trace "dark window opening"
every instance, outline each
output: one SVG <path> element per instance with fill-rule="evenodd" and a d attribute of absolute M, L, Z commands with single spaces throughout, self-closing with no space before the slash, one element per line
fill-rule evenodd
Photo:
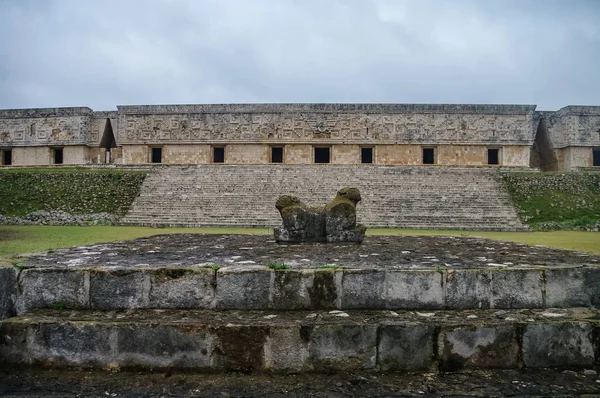
<path fill-rule="evenodd" d="M 55 148 L 54 151 L 54 164 L 63 164 L 63 148 Z"/>
<path fill-rule="evenodd" d="M 365 148 L 361 148 L 361 163 L 373 163 L 373 148 L 367 147 L 363 147 Z"/>
<path fill-rule="evenodd" d="M 435 148 L 423 148 L 423 164 L 434 164 L 435 162 Z"/>
<path fill-rule="evenodd" d="M 12 163 L 12 150 L 4 150 L 3 153 L 3 164 L 6 165 L 11 165 Z"/>
<path fill-rule="evenodd" d="M 330 148 L 328 147 L 317 147 L 319 148 L 314 148 L 315 153 L 314 154 L 314 162 L 317 163 L 330 163 Z"/>
<path fill-rule="evenodd" d="M 152 148 L 151 157 L 151 162 L 154 163 L 161 163 L 162 161 L 162 148 L 158 147 L 159 148 Z"/>
<path fill-rule="evenodd" d="M 488 164 L 491 165 L 498 165 L 499 163 L 499 149 L 493 148 L 489 148 L 488 151 Z"/>
<path fill-rule="evenodd" d="M 224 163 L 225 159 L 225 148 L 223 147 L 214 147 L 213 150 L 213 163 Z"/>
<path fill-rule="evenodd" d="M 274 163 L 283 163 L 283 148 L 281 147 L 272 147 L 271 150 L 271 162 Z"/>
<path fill-rule="evenodd" d="M 593 166 L 600 166 L 600 149 L 594 149 L 593 152 Z"/>

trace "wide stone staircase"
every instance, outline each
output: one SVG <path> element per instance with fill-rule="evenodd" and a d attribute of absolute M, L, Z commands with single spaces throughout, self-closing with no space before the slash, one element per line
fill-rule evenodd
<path fill-rule="evenodd" d="M 261 226 L 272 227 L 280 224 L 280 217 L 274 205 L 278 196 L 284 194 L 296 195 L 307 204 L 324 205 L 334 197 L 337 190 L 345 186 L 356 186 L 361 192 L 362 200 L 358 207 L 358 221 L 369 227 L 392 227 L 430 229 L 527 230 L 520 220 L 496 169 L 480 168 L 410 166 L 363 166 L 317 165 L 294 166 L 284 165 L 201 165 L 188 167 L 174 166 L 154 168 L 147 177 L 129 212 L 120 222 L 125 225 L 190 226 Z"/>

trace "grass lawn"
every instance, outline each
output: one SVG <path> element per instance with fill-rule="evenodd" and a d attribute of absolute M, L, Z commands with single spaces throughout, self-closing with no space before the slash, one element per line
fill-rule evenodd
<path fill-rule="evenodd" d="M 136 227 L 97 226 L 89 227 L 67 226 L 0 226 L 0 264 L 10 264 L 14 260 L 10 257 L 52 249 L 105 242 L 132 239 L 140 237 L 160 234 L 181 233 L 232 234 L 270 234 L 272 230 L 265 228 L 164 228 Z M 467 231 L 431 230 L 417 230 L 376 228 L 367 230 L 367 235 L 433 235 L 476 236 L 499 240 L 514 241 L 529 244 L 544 245 L 556 248 L 592 252 L 600 254 L 600 233 L 572 231 L 536 232 L 489 232 Z"/>

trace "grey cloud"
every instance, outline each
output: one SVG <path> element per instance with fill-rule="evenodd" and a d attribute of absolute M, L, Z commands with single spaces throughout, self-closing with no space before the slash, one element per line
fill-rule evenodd
<path fill-rule="evenodd" d="M 600 60 L 600 2 L 537 0 L 500 1 L 302 0 L 102 0 L 0 0 L 0 108 L 86 105 L 98 110 L 112 109 L 119 104 L 283 102 L 500 103 L 533 103 L 541 109 L 556 109 L 569 104 L 600 104 L 600 82 L 597 71 Z"/>

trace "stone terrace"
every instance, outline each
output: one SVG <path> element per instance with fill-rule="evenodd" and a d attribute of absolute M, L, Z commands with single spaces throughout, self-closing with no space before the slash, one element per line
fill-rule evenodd
<path fill-rule="evenodd" d="M 363 166 L 213 165 L 183 167 L 166 167 L 154 170 L 147 176 L 139 196 L 121 223 L 128 225 L 212 226 L 275 226 L 280 224 L 280 217 L 274 205 L 278 196 L 284 194 L 296 195 L 307 204 L 323 205 L 334 198 L 337 190 L 345 186 L 353 186 L 359 189 L 363 199 L 357 208 L 358 222 L 370 227 L 387 227 L 490 230 L 523 230 L 528 229 L 520 221 L 496 169 L 479 168 L 405 166 Z"/>
<path fill-rule="evenodd" d="M 344 244 L 276 245 L 270 236 L 184 235 L 157 236 L 130 241 L 79 247 L 33 256 L 20 267 L 0 268 L 0 364 L 107 368 L 184 369 L 199 371 L 335 372 L 360 371 L 445 371 L 498 368 L 508 369 L 549 367 L 590 369 L 600 363 L 600 315 L 600 256 L 467 237 L 367 237 L 362 245 Z M 273 263 L 293 265 L 290 269 L 270 269 Z"/>

